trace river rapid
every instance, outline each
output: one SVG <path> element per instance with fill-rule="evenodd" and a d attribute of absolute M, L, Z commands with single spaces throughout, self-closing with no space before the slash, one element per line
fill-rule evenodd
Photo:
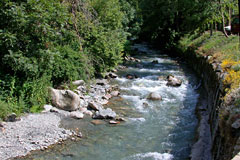
<path fill-rule="evenodd" d="M 79 141 L 70 141 L 63 145 L 57 145 L 51 149 L 45 151 L 33 153 L 25 159 L 62 160 L 184 160 L 189 159 L 191 148 L 195 140 L 197 126 L 198 122 L 195 113 L 195 109 L 199 95 L 197 91 L 199 80 L 195 75 L 191 69 L 182 62 L 176 60 L 151 48 L 147 45 L 141 44 L 137 44 L 132 47 L 136 49 L 140 52 L 135 57 L 141 60 L 141 63 L 133 62 L 126 62 L 126 68 L 117 72 L 119 77 L 110 83 L 119 85 L 121 94 L 120 96 L 111 100 L 107 107 L 111 108 L 118 114 L 124 117 L 128 121 L 117 125 L 110 125 L 107 122 L 101 125 L 94 125 L 90 123 L 91 119 L 87 118 L 83 120 L 71 120 L 67 119 L 62 122 L 62 126 L 69 129 L 78 128 L 83 134 L 83 138 Z M 171 74 L 182 80 L 183 84 L 179 87 L 170 87 L 166 86 L 166 77 Z M 153 101 L 146 99 L 150 92 L 158 92 L 162 97 L 162 101 Z M 134 74 L 139 77 L 133 80 L 129 80 L 125 78 L 127 74 Z M 156 59 L 158 63 L 152 63 Z"/>

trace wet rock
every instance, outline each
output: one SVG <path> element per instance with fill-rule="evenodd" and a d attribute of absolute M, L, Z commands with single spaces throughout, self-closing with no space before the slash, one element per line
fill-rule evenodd
<path fill-rule="evenodd" d="M 142 61 L 139 59 L 135 59 L 135 63 L 136 62 L 140 63 Z"/>
<path fill-rule="evenodd" d="M 52 104 L 56 107 L 60 109 L 62 109 L 68 111 L 74 111 L 80 108 L 80 98 L 77 94 L 70 90 L 58 90 L 51 88 L 50 87 L 50 91 L 52 100 Z"/>
<path fill-rule="evenodd" d="M 128 79 L 134 79 L 139 77 L 136 75 L 131 74 L 127 74 L 126 77 Z"/>
<path fill-rule="evenodd" d="M 152 100 L 162 100 L 162 98 L 160 94 L 156 92 L 153 92 L 149 94 L 147 98 L 147 99 Z"/>
<path fill-rule="evenodd" d="M 103 108 L 101 104 L 94 102 L 89 102 L 88 107 L 93 110 L 98 111 L 102 108 Z"/>
<path fill-rule="evenodd" d="M 8 115 L 6 119 L 5 120 L 5 121 L 10 122 L 15 122 L 19 120 L 18 118 L 17 120 L 17 115 L 14 113 L 10 113 L 12 114 Z"/>
<path fill-rule="evenodd" d="M 84 116 L 83 113 L 82 113 L 78 111 L 75 111 L 70 113 L 70 117 L 76 119 L 83 119 Z"/>
<path fill-rule="evenodd" d="M 117 115 L 116 114 L 112 109 L 108 108 L 106 109 L 101 109 L 95 113 L 95 116 L 94 114 L 93 119 L 114 119 Z"/>
<path fill-rule="evenodd" d="M 120 92 L 118 91 L 112 91 L 111 94 L 112 97 L 116 97 L 120 95 Z"/>
<path fill-rule="evenodd" d="M 182 82 L 182 81 L 178 79 L 171 75 L 170 74 L 167 78 L 167 82 L 168 81 L 166 85 L 169 86 L 177 87 L 181 86 Z"/>
<path fill-rule="evenodd" d="M 125 118 L 121 117 L 117 117 L 116 119 L 115 117 L 115 120 L 120 121 L 126 122 L 127 120 Z"/>
<path fill-rule="evenodd" d="M 85 84 L 84 80 L 75 80 L 77 81 L 73 81 L 72 84 L 76 86 L 80 86 L 85 85 Z"/>
<path fill-rule="evenodd" d="M 102 86 L 107 85 L 107 83 L 108 83 L 106 79 L 98 79 L 97 81 L 96 79 L 96 84 Z"/>
<path fill-rule="evenodd" d="M 109 77 L 114 79 L 118 77 L 115 73 L 111 73 L 111 71 L 108 75 Z"/>
<path fill-rule="evenodd" d="M 108 124 L 121 124 L 119 123 L 121 122 L 112 120 L 108 122 L 110 123 Z"/>
<path fill-rule="evenodd" d="M 153 60 L 152 63 L 154 64 L 158 64 L 159 63 L 158 60 Z"/>
<path fill-rule="evenodd" d="M 162 76 L 160 76 L 159 75 L 158 80 L 165 80 L 166 77 Z"/>
<path fill-rule="evenodd" d="M 98 125 L 105 124 L 105 122 L 101 120 L 94 120 L 90 122 L 93 123 L 91 124 Z"/>

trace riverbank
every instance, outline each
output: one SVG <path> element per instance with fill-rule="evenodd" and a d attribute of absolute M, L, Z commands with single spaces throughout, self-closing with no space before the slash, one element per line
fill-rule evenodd
<path fill-rule="evenodd" d="M 206 141 L 210 141 L 212 155 L 212 159 L 225 160 L 230 160 L 240 151 L 239 148 L 239 101 L 240 97 L 239 86 L 239 78 L 240 72 L 239 67 L 239 61 L 238 59 L 239 55 L 237 36 L 232 36 L 228 39 L 219 32 L 216 33 L 212 36 L 207 32 L 201 35 L 189 35 L 184 37 L 180 42 L 177 52 L 174 52 L 179 56 L 185 58 L 188 63 L 203 80 L 203 86 L 207 92 L 207 98 L 206 107 L 197 111 L 201 113 L 206 112 L 200 118 L 200 125 L 198 130 L 199 134 L 198 138 L 203 139 L 202 142 Z M 209 125 L 210 127 L 210 140 L 208 136 L 201 135 L 201 132 Z M 206 117 L 207 122 L 205 127 L 201 127 L 203 118 Z M 209 149 L 204 149 L 204 154 Z"/>
<path fill-rule="evenodd" d="M 109 85 L 109 82 L 106 78 L 101 80 L 97 80 L 89 87 L 82 81 L 78 81 L 72 82 L 76 89 L 73 91 L 68 90 L 54 89 L 50 89 L 50 93 L 53 90 L 57 93 L 62 95 L 52 95 L 52 102 L 54 101 L 58 108 L 56 108 L 50 105 L 45 105 L 44 109 L 41 113 L 35 114 L 27 114 L 24 116 L 15 119 L 11 119 L 12 122 L 1 122 L 0 131 L 0 159 L 3 160 L 16 157 L 20 157 L 25 156 L 32 151 L 39 150 L 45 150 L 50 146 L 59 143 L 61 144 L 64 141 L 71 138 L 74 139 L 78 139 L 82 137 L 81 128 L 73 130 L 65 129 L 60 126 L 63 119 L 74 119 L 78 120 L 82 119 L 86 117 L 90 117 L 95 116 L 96 119 L 108 119 L 108 118 L 117 120 L 122 121 L 121 117 L 117 117 L 116 113 L 110 109 L 106 109 L 101 105 L 107 104 L 109 99 L 119 95 L 118 86 L 114 85 Z M 69 111 L 73 106 L 79 100 L 78 108 L 74 109 L 74 111 Z M 72 97 L 66 96 L 65 93 L 72 94 Z M 114 73 L 110 73 L 109 78 L 113 77 Z M 77 100 L 72 98 L 74 94 L 77 98 Z M 61 106 L 63 107 L 61 110 Z"/>

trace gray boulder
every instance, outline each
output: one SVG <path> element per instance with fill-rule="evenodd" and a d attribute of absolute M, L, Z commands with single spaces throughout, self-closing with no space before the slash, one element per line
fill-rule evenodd
<path fill-rule="evenodd" d="M 112 97 L 116 97 L 120 95 L 120 92 L 118 91 L 112 91 L 111 94 Z"/>
<path fill-rule="evenodd" d="M 117 115 L 116 114 L 112 109 L 108 108 L 106 109 L 101 109 L 95 113 L 95 116 L 94 114 L 93 119 L 112 119 L 116 118 Z"/>
<path fill-rule="evenodd" d="M 50 87 L 51 100 L 53 105 L 58 108 L 63 110 L 70 111 L 74 111 L 80 108 L 80 98 L 77 94 L 70 90 L 58 90 L 51 88 Z"/>
<path fill-rule="evenodd" d="M 166 85 L 169 86 L 177 87 L 181 86 L 182 82 L 182 81 L 171 75 L 170 74 L 167 78 L 167 82 L 168 81 Z"/>
<path fill-rule="evenodd" d="M 162 100 L 162 98 L 160 94 L 155 92 L 153 92 L 149 94 L 147 98 L 147 99 L 152 100 Z"/>

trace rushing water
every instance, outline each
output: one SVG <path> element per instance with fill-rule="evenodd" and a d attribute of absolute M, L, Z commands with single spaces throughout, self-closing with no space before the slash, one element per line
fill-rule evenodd
<path fill-rule="evenodd" d="M 111 125 L 106 123 L 102 125 L 92 125 L 87 119 L 79 121 L 75 120 L 66 120 L 63 123 L 65 127 L 70 128 L 79 127 L 85 137 L 79 141 L 68 143 L 63 146 L 57 146 L 49 150 L 32 154 L 29 158 L 56 160 L 54 159 L 65 160 L 184 160 L 189 158 L 191 147 L 194 141 L 197 120 L 194 113 L 198 97 L 197 91 L 195 90 L 198 83 L 198 79 L 194 75 L 184 64 L 179 63 L 175 60 L 165 55 L 160 54 L 156 51 L 150 49 L 145 45 L 134 45 L 138 50 L 146 52 L 137 56 L 143 62 L 139 63 L 133 63 L 125 64 L 129 67 L 118 72 L 119 77 L 111 83 L 120 85 L 121 92 L 121 97 L 113 99 L 108 106 L 112 108 L 119 114 L 128 119 L 128 121 L 119 125 Z M 171 74 L 181 79 L 183 83 L 179 88 L 167 87 L 165 78 L 158 80 L 158 77 L 165 77 Z M 149 101 L 146 98 L 150 92 L 158 92 L 162 97 L 163 101 Z M 125 75 L 130 73 L 135 74 L 140 78 L 132 80 L 126 80 Z M 153 64 L 152 60 L 158 60 L 159 64 Z"/>

